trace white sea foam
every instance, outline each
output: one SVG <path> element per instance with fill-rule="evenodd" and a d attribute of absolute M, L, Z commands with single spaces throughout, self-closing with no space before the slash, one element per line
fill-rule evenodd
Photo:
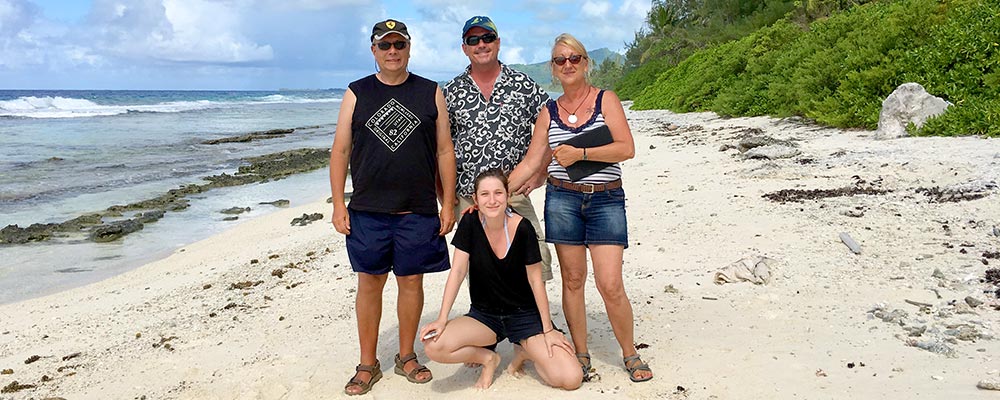
<path fill-rule="evenodd" d="M 281 95 L 276 94 L 256 98 L 230 101 L 219 101 L 203 100 L 164 102 L 155 104 L 117 105 L 102 105 L 85 99 L 58 97 L 40 97 L 30 96 L 9 100 L 0 101 L 0 117 L 39 118 L 76 118 L 119 115 L 131 112 L 174 113 L 217 108 L 229 108 L 257 104 L 310 103 L 317 103 L 340 102 L 340 98 L 321 98 L 315 99 Z"/>

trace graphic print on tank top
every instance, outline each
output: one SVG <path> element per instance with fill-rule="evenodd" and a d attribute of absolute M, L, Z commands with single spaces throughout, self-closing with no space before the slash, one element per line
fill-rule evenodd
<path fill-rule="evenodd" d="M 417 116 L 403 105 L 394 99 L 391 99 L 377 111 L 372 116 L 365 125 L 394 153 L 399 147 L 416 129 L 419 126 L 420 122 Z"/>

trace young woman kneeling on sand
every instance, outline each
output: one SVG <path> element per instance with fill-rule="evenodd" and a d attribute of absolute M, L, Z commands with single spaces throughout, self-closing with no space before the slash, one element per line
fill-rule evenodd
<path fill-rule="evenodd" d="M 507 179 L 501 170 L 493 169 L 482 173 L 476 178 L 474 200 L 479 210 L 463 215 L 452 242 L 455 249 L 438 319 L 419 330 L 426 353 L 431 360 L 441 363 L 481 364 L 483 368 L 475 387 L 486 390 L 491 384 L 500 360 L 499 354 L 484 347 L 493 345 L 506 338 L 514 345 L 515 355 L 507 371 L 516 377 L 521 375 L 524 361 L 532 361 L 540 377 L 547 385 L 568 390 L 580 388 L 583 377 L 572 346 L 561 332 L 556 330 L 551 320 L 548 301 L 541 274 L 540 255 L 535 232 L 531 224 L 508 209 Z M 465 276 L 469 274 L 470 312 L 449 321 L 448 317 Z"/>

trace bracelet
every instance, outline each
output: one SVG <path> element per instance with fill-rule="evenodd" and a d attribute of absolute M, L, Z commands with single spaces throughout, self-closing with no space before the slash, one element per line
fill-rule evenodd
<path fill-rule="evenodd" d="M 588 160 L 586 148 L 583 148 L 583 155 L 582 160 Z"/>
<path fill-rule="evenodd" d="M 546 334 L 551 332 L 557 329 L 553 326 L 550 330 L 546 331 L 543 331 L 543 334 Z"/>

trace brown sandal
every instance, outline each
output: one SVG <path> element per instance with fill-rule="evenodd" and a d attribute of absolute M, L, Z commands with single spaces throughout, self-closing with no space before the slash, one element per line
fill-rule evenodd
<path fill-rule="evenodd" d="M 408 373 L 405 372 L 404 367 L 405 364 L 411 361 L 414 361 L 418 358 L 414 352 L 409 355 L 401 358 L 398 352 L 395 356 L 395 365 L 394 372 L 398 375 L 404 376 L 409 382 L 421 384 L 426 383 L 432 380 L 434 376 L 430 376 L 422 380 L 417 378 L 417 375 L 422 372 L 426 372 L 430 373 L 430 371 L 426 366 L 421 365 L 417 362 L 418 366 L 413 369 Z"/>
<path fill-rule="evenodd" d="M 345 386 L 344 393 L 348 395 L 360 395 L 368 393 L 372 388 L 375 383 L 381 379 L 383 375 L 378 361 L 373 365 L 363 365 L 359 364 L 356 368 L 356 373 Z M 371 376 L 367 382 L 363 381 L 357 377 L 357 372 L 367 372 L 371 374 Z M 361 387 L 361 391 L 352 394 L 348 389 L 353 386 Z"/>

